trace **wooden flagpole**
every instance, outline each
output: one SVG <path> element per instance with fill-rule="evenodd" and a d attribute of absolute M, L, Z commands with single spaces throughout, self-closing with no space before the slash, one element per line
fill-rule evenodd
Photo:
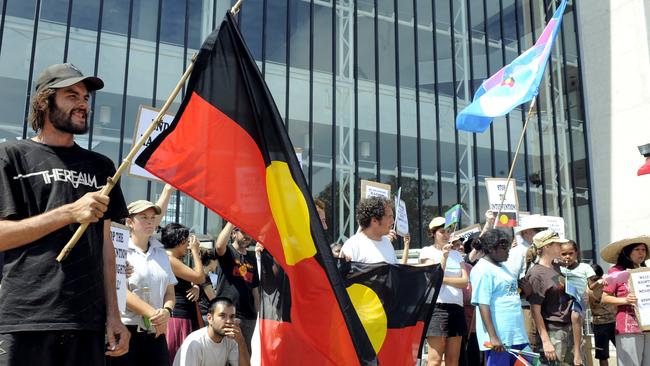
<path fill-rule="evenodd" d="M 140 148 L 147 140 L 163 119 L 163 117 L 184 85 L 193 70 L 197 55 L 195 53 L 190 64 L 185 71 L 178 83 L 157 115 L 153 122 L 134 146 L 118 168 L 113 176 L 107 179 L 107 183 L 102 189 L 100 193 L 103 195 L 109 195 L 109 194 L 121 176 L 124 170 L 130 165 L 133 158 Z M 88 227 L 90 223 L 85 223 L 80 225 L 72 237 L 60 252 L 56 259 L 59 262 L 66 258 Z"/>
<path fill-rule="evenodd" d="M 519 151 L 523 141 L 527 127 L 532 115 L 533 109 L 536 103 L 537 98 L 533 98 L 529 108 L 525 123 L 522 130 L 515 152 L 515 155 L 511 164 L 509 172 L 507 177 L 505 190 L 494 221 L 493 228 L 497 228 L 496 227 L 499 221 L 499 217 L 507 192 L 509 185 L 517 159 Z"/>

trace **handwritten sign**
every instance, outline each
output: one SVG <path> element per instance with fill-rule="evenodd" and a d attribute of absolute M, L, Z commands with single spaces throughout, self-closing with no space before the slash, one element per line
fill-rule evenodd
<path fill-rule="evenodd" d="M 117 301 L 120 312 L 126 312 L 126 291 L 128 284 L 126 277 L 126 263 L 128 250 L 129 230 L 126 226 L 115 223 L 111 223 L 111 238 L 115 249 L 116 267 L 116 281 Z"/>
<path fill-rule="evenodd" d="M 487 191 L 488 199 L 491 211 L 496 212 L 500 211 L 503 212 L 516 212 L 518 209 L 518 198 L 516 192 L 516 181 L 512 178 L 506 188 L 506 178 L 485 178 L 485 183 Z"/>
<path fill-rule="evenodd" d="M 151 107 L 141 105 L 138 114 L 135 126 L 135 131 L 133 141 L 134 146 L 141 138 L 153 122 L 159 111 Z M 165 114 L 162 120 L 156 129 L 139 149 L 132 161 L 136 160 L 142 152 L 156 137 L 170 126 L 175 116 L 170 114 Z M 129 174 L 135 176 L 151 180 L 161 181 L 159 179 L 141 167 L 134 164 L 131 164 L 128 171 Z"/>
<path fill-rule="evenodd" d="M 399 236 L 405 236 L 409 234 L 409 227 L 406 206 L 404 200 L 400 199 L 398 207 L 396 208 L 395 225 L 395 230 Z"/>
<path fill-rule="evenodd" d="M 380 183 L 366 180 L 361 180 L 361 198 L 369 198 L 374 196 L 378 196 L 383 197 L 387 199 L 390 199 L 391 190 L 391 186 L 387 184 Z"/>
<path fill-rule="evenodd" d="M 637 298 L 637 302 L 635 308 L 637 318 L 640 328 L 645 331 L 650 330 L 650 268 L 644 267 L 630 270 L 630 279 L 631 291 L 633 291 Z"/>

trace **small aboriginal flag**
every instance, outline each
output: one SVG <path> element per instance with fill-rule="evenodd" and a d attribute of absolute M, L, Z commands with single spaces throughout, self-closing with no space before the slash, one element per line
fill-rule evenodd
<path fill-rule="evenodd" d="M 517 212 L 512 211 L 507 211 L 503 212 L 503 211 L 499 213 L 497 220 L 497 227 L 513 227 L 517 226 Z"/>
<path fill-rule="evenodd" d="M 316 360 L 327 360 L 322 364 L 345 365 L 376 365 L 376 354 L 353 307 L 338 271 L 308 187 L 287 132 L 273 99 L 240 33 L 232 15 L 228 13 L 221 26 L 206 39 L 198 55 L 187 88 L 187 93 L 172 124 L 151 143 L 136 160 L 136 164 L 186 193 L 243 230 L 266 248 L 286 275 L 291 296 L 290 322 L 277 323 L 299 344 L 309 345 L 302 349 L 279 347 L 278 352 L 302 352 Z M 262 347 L 273 347 L 274 334 L 262 334 Z M 262 359 L 264 365 L 283 365 L 276 359 Z"/>

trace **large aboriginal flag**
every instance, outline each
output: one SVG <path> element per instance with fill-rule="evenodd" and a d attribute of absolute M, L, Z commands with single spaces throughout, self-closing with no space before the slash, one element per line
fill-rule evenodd
<path fill-rule="evenodd" d="M 136 160 L 136 164 L 191 196 L 243 230 L 265 246 L 289 280 L 291 297 L 290 322 L 275 321 L 272 325 L 262 323 L 262 347 L 273 347 L 272 340 L 292 338 L 305 349 L 283 348 L 278 352 L 305 353 L 313 360 L 323 360 L 322 364 L 343 365 L 376 364 L 376 353 L 354 309 L 338 272 L 308 188 L 284 125 L 269 91 L 231 15 L 227 14 L 219 29 L 211 34 L 202 46 L 188 84 L 187 93 L 171 126 L 154 140 Z M 264 365 L 281 365 L 281 360 L 265 358 Z"/>

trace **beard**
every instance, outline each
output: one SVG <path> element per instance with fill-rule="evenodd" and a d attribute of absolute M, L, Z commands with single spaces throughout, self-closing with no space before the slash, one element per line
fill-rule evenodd
<path fill-rule="evenodd" d="M 87 119 L 88 115 L 85 110 L 79 109 L 73 109 L 68 113 L 60 109 L 55 103 L 49 114 L 49 118 L 53 126 L 57 129 L 64 132 L 72 134 L 85 134 L 88 130 L 88 126 Z M 75 125 L 72 121 L 72 114 L 80 110 L 84 115 L 85 120 L 83 125 L 79 126 Z"/>

